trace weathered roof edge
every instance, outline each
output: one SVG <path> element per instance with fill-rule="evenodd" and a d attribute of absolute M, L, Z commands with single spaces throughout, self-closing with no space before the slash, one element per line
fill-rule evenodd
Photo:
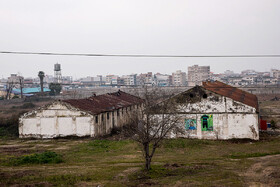
<path fill-rule="evenodd" d="M 95 112 L 91 111 L 90 109 L 86 111 L 92 115 L 96 115 L 108 112 L 111 112 L 119 109 L 128 107 L 139 104 L 144 103 L 144 99 L 120 90 L 119 90 L 115 92 L 106 93 L 101 95 L 93 96 L 87 98 L 81 99 L 73 99 L 63 100 L 63 102 L 67 103 L 74 107 L 85 111 L 82 107 L 78 105 L 73 103 L 73 101 L 76 102 L 80 100 L 80 101 L 84 101 L 87 100 L 90 102 L 95 100 L 95 99 L 99 100 L 98 99 L 102 98 L 102 96 L 111 96 L 112 98 L 107 98 L 109 103 L 109 100 L 112 99 L 117 99 L 114 101 L 119 101 L 119 102 L 114 104 L 116 105 L 109 109 L 110 108 L 105 109 L 101 111 Z M 119 97 L 119 98 L 117 97 L 123 95 L 121 94 L 125 94 L 125 95 L 130 97 L 130 98 L 126 100 L 126 99 Z M 119 106 L 117 105 L 121 105 L 120 101 L 121 102 L 127 103 L 129 105 L 123 106 Z M 134 100 L 138 100 L 134 103 L 131 103 L 131 99 Z M 100 108 L 100 106 L 96 106 L 96 109 Z"/>
<path fill-rule="evenodd" d="M 238 88 L 233 86 L 231 86 L 222 82 L 218 81 L 214 81 L 214 83 L 216 83 L 224 85 L 224 87 L 220 86 L 221 87 L 215 87 L 218 88 L 229 88 L 238 90 L 244 93 L 245 94 L 249 95 L 251 97 L 255 100 L 255 104 L 254 104 L 247 102 L 238 100 L 229 96 L 225 94 L 222 93 L 224 92 L 219 92 L 212 89 L 210 88 L 216 88 L 214 87 L 209 87 L 211 86 L 207 87 L 206 85 L 207 83 L 211 83 L 211 81 L 204 81 L 202 86 L 199 87 L 201 87 L 207 90 L 207 91 L 211 91 L 212 92 L 223 96 L 229 98 L 233 100 L 244 104 L 251 107 L 255 108 L 258 113 L 259 111 L 259 105 L 257 96 L 253 94 Z"/>
<path fill-rule="evenodd" d="M 43 110 L 48 108 L 50 106 L 56 103 L 59 103 L 65 105 L 68 109 L 73 110 L 75 107 L 75 109 L 80 111 L 83 112 L 88 113 L 90 115 L 94 115 L 90 113 L 90 112 L 82 110 L 71 105 L 65 102 L 62 101 L 64 100 L 57 99 L 53 101 L 51 101 L 51 102 L 39 107 L 37 107 L 32 110 L 26 112 L 20 115 L 19 118 L 21 118 L 29 116 L 37 113 L 37 111 Z"/>

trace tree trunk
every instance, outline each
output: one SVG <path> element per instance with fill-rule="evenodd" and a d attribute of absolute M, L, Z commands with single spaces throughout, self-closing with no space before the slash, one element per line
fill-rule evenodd
<path fill-rule="evenodd" d="M 42 94 L 44 92 L 43 89 L 43 79 L 40 79 L 41 90 Z"/>
<path fill-rule="evenodd" d="M 151 169 L 151 158 L 149 157 L 147 158 L 146 156 L 145 168 L 147 171 Z"/>
<path fill-rule="evenodd" d="M 145 143 L 144 145 L 145 155 L 145 168 L 147 171 L 151 169 L 151 158 L 149 154 L 150 150 L 149 152 L 149 143 Z"/>

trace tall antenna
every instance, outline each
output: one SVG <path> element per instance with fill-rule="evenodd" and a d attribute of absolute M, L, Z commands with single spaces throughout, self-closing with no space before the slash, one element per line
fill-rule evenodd
<path fill-rule="evenodd" d="M 61 65 L 57 63 L 54 65 L 54 83 L 62 83 L 61 67 Z"/>

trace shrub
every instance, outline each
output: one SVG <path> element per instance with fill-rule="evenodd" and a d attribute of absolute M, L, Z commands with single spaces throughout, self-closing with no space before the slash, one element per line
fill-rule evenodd
<path fill-rule="evenodd" d="M 14 136 L 18 137 L 19 134 L 18 129 L 18 121 L 19 117 L 18 115 L 14 115 L 8 118 L 0 118 L 0 137 L 3 136 Z"/>
<path fill-rule="evenodd" d="M 10 165 L 16 166 L 20 165 L 31 164 L 47 164 L 52 163 L 54 164 L 63 162 L 62 156 L 54 152 L 50 151 L 46 151 L 42 153 L 37 153 L 29 155 L 25 155 L 15 158 L 11 159 L 10 161 Z"/>

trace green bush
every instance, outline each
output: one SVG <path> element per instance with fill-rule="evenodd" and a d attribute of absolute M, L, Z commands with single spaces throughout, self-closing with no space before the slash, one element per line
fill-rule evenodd
<path fill-rule="evenodd" d="M 10 165 L 16 166 L 20 165 L 33 164 L 47 164 L 52 163 L 54 164 L 63 162 L 62 156 L 54 152 L 50 151 L 46 151 L 42 153 L 37 153 L 29 155 L 25 155 L 15 158 L 11 159 L 10 161 Z"/>

